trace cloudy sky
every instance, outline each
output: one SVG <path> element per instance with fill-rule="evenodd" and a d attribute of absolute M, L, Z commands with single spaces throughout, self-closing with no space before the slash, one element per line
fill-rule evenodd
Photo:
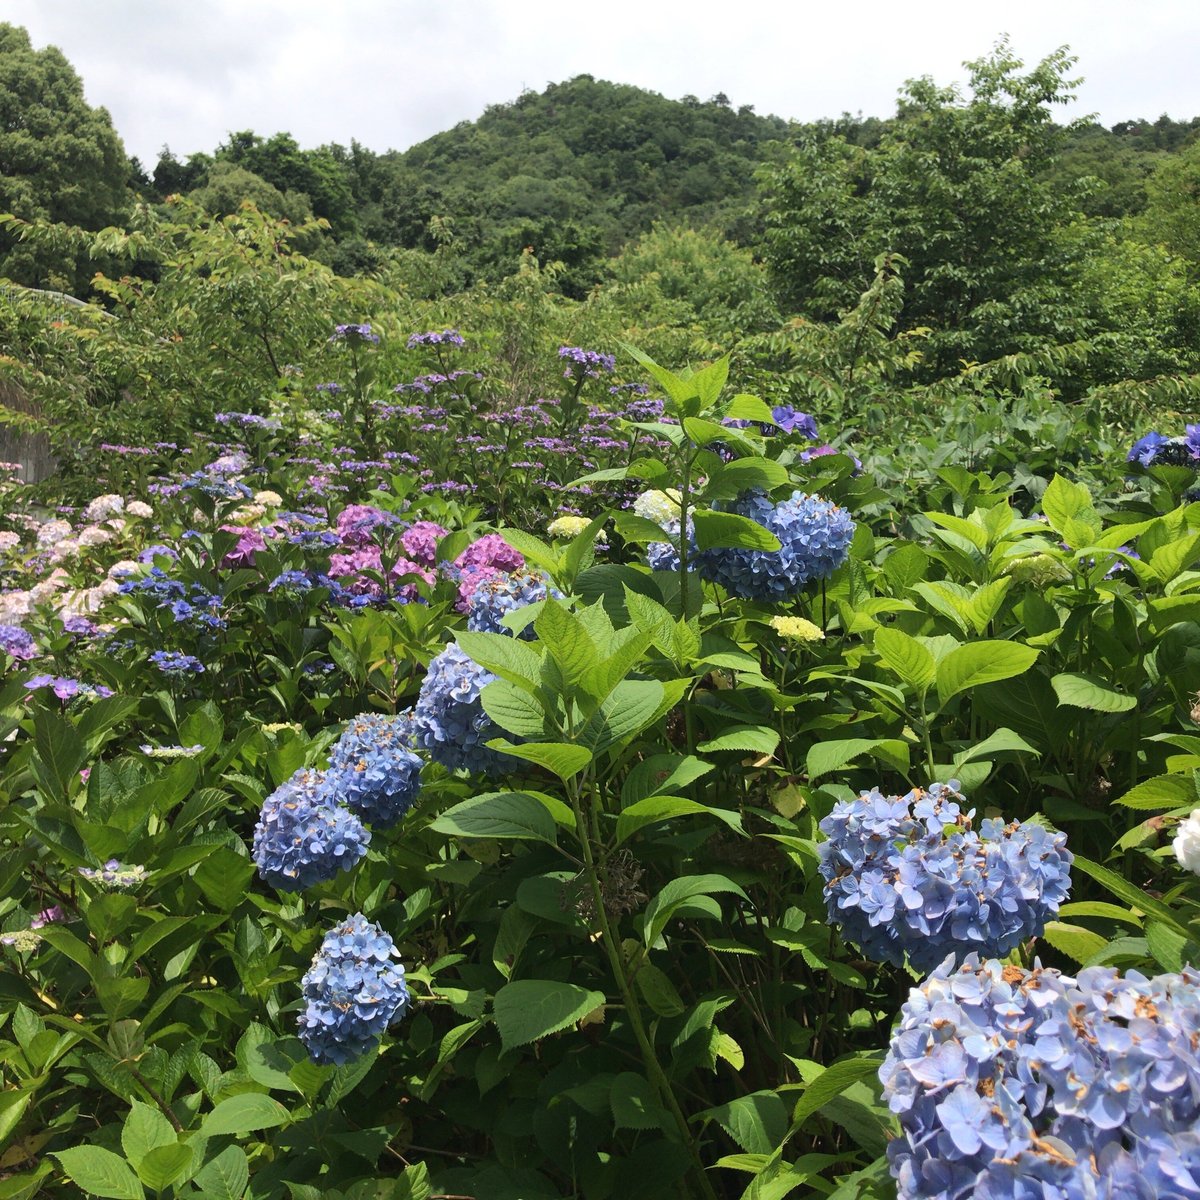
<path fill-rule="evenodd" d="M 581 73 L 649 88 L 672 98 L 726 93 L 734 104 L 801 120 L 852 112 L 887 116 L 904 79 L 927 74 L 946 84 L 962 78 L 961 61 L 983 55 L 1005 31 L 1028 63 L 1067 43 L 1078 57 L 1084 84 L 1072 116 L 1093 112 L 1106 124 L 1133 117 L 1200 115 L 1200 5 L 1191 0 L 1006 0 L 1002 3 L 875 0 L 813 4 L 805 0 L 591 0 L 358 0 L 354 5 L 312 0 L 0 0 L 0 19 L 26 26 L 35 45 L 57 44 L 81 73 L 89 102 L 107 107 L 129 151 L 151 166 L 165 143 L 179 156 L 213 148 L 233 130 L 290 131 L 304 147 L 355 139 L 374 150 L 403 149 L 496 103 Z"/>

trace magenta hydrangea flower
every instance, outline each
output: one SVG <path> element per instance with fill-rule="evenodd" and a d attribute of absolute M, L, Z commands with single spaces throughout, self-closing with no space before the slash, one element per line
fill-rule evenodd
<path fill-rule="evenodd" d="M 430 521 L 417 521 L 402 533 L 401 542 L 409 558 L 424 566 L 431 567 L 436 564 L 436 551 L 438 542 L 447 535 L 449 531 L 437 523 Z"/>

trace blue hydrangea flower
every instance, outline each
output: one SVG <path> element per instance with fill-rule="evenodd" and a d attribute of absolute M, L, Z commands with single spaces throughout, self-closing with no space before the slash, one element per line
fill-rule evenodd
<path fill-rule="evenodd" d="M 509 574 L 497 574 L 481 582 L 472 592 L 468 614 L 468 629 L 472 631 L 498 633 L 511 635 L 513 631 L 501 622 L 507 614 L 550 597 L 561 599 L 562 595 L 544 575 L 528 571 L 520 571 Z M 534 638 L 532 622 L 518 635 L 527 640 Z"/>
<path fill-rule="evenodd" d="M 762 491 L 753 491 L 724 506 L 724 510 L 744 516 L 763 526 L 778 538 L 782 547 L 777 551 L 722 548 L 696 552 L 698 570 L 705 579 L 722 585 L 731 595 L 758 601 L 783 601 L 797 596 L 809 581 L 825 579 L 846 560 L 855 526 L 847 513 L 837 505 L 796 490 L 789 499 L 776 504 Z"/>
<path fill-rule="evenodd" d="M 341 1066 L 375 1049 L 388 1027 L 403 1017 L 410 1005 L 410 997 L 392 938 L 359 912 L 327 932 L 301 984 L 306 1006 L 298 1019 L 298 1035 L 315 1063 Z"/>
<path fill-rule="evenodd" d="M 1133 971 L 1122 977 L 1110 967 L 1088 967 L 1076 979 L 1036 965 L 1030 970 L 972 956 L 959 968 L 948 958 L 909 996 L 880 1074 L 886 1099 L 903 1132 L 887 1152 L 900 1200 L 1009 1200 L 1091 1200 L 1126 1196 L 1133 1200 L 1200 1195 L 1200 976 L 1192 970 L 1148 979 Z"/>
<path fill-rule="evenodd" d="M 149 656 L 149 662 L 168 676 L 181 678 L 190 674 L 199 674 L 205 672 L 205 666 L 198 658 L 181 652 L 161 651 L 156 651 Z"/>
<path fill-rule="evenodd" d="M 417 728 L 413 712 L 409 710 L 395 716 L 365 713 L 354 718 L 331 750 L 326 785 L 355 814 L 376 827 L 385 828 L 396 824 L 414 804 L 421 785 L 420 772 L 424 761 L 415 751 Z"/>
<path fill-rule="evenodd" d="M 474 662 L 455 644 L 450 644 L 431 662 L 415 706 L 418 744 L 435 760 L 448 768 L 494 774 L 502 774 L 511 760 L 485 746 L 486 741 L 505 735 L 484 712 L 480 697 L 482 690 L 497 677 Z"/>
<path fill-rule="evenodd" d="M 1160 448 L 1168 444 L 1170 439 L 1155 431 L 1151 431 L 1136 441 L 1130 449 L 1127 455 L 1127 461 L 1132 462 L 1136 461 L 1144 467 L 1149 467 L 1154 461 Z"/>
<path fill-rule="evenodd" d="M 1001 957 L 1027 938 L 1040 935 L 1069 892 L 1071 855 L 1065 846 L 1065 836 L 1039 825 L 986 819 L 975 832 L 971 813 L 963 813 L 956 780 L 898 797 L 884 797 L 877 789 L 836 805 L 819 826 L 829 839 L 818 848 L 830 920 L 871 959 L 902 965 L 905 955 L 916 970 L 928 971 L 950 954 L 960 960 L 972 952 Z"/>
<path fill-rule="evenodd" d="M 366 853 L 371 835 L 357 816 L 337 804 L 323 772 L 302 768 L 266 798 L 255 829 L 252 854 L 260 875 L 267 884 L 281 891 L 296 892 L 333 879 L 342 870 L 350 870 Z"/>
<path fill-rule="evenodd" d="M 670 541 L 648 543 L 646 547 L 646 563 L 652 571 L 678 571 L 680 566 L 679 544 L 680 538 L 680 521 L 676 519 L 667 522 L 663 527 Z M 689 536 L 692 540 L 689 544 L 689 571 L 696 571 L 698 567 L 698 556 L 694 543 L 694 529 L 689 518 Z"/>

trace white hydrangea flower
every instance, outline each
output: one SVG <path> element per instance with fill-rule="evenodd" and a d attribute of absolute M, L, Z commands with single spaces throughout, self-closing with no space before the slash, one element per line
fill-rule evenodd
<path fill-rule="evenodd" d="M 37 547 L 44 549 L 59 542 L 70 534 L 72 530 L 71 522 L 61 519 L 53 519 L 42 524 L 38 530 L 36 537 Z"/>
<path fill-rule="evenodd" d="M 133 500 L 126 507 L 126 511 L 128 515 L 139 518 L 148 519 L 153 516 L 153 510 L 151 506 L 145 502 L 140 500 Z"/>
<path fill-rule="evenodd" d="M 98 526 L 88 526 L 80 532 L 77 539 L 79 546 L 87 548 L 103 545 L 112 540 L 115 535 L 110 531 Z"/>
<path fill-rule="evenodd" d="M 253 498 L 257 504 L 269 507 L 281 507 L 283 503 L 282 497 L 278 493 L 269 490 L 257 491 Z"/>
<path fill-rule="evenodd" d="M 1200 875 L 1200 809 L 1196 809 L 1184 820 L 1179 825 L 1173 843 L 1173 849 L 1178 862 L 1183 868 Z"/>
<path fill-rule="evenodd" d="M 86 507 L 83 514 L 85 522 L 97 522 L 109 517 L 115 516 L 125 510 L 125 503 L 121 496 L 113 494 L 106 494 L 94 498 Z"/>
<path fill-rule="evenodd" d="M 15 549 L 20 545 L 20 537 L 17 533 L 10 531 L 0 531 L 0 553 L 5 553 Z"/>

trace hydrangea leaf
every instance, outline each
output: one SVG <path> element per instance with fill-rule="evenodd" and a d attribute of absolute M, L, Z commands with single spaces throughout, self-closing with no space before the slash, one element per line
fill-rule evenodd
<path fill-rule="evenodd" d="M 520 980 L 505 984 L 496 994 L 493 1009 L 502 1044 L 506 1049 L 527 1044 L 565 1029 L 605 1003 L 605 994 L 564 982 L 537 980 Z"/>

